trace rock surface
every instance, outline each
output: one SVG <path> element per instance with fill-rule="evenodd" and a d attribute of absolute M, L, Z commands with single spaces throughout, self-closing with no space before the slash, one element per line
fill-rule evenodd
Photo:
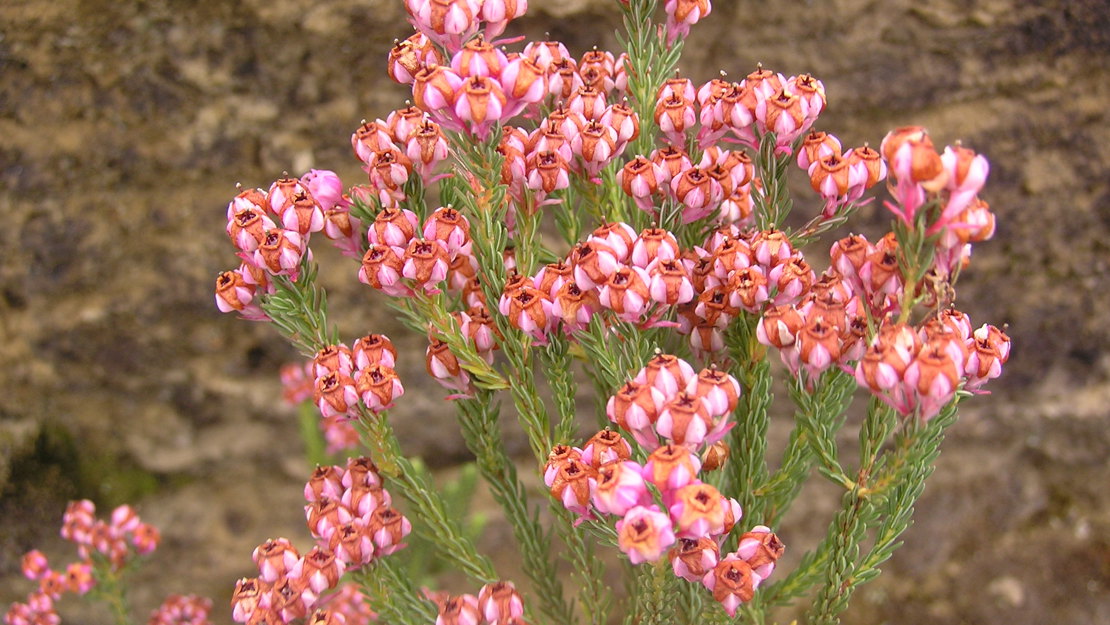
<path fill-rule="evenodd" d="M 0 6 L 0 345 L 0 606 L 30 589 L 18 576 L 18 556 L 35 545 L 66 561 L 73 555 L 53 538 L 66 498 L 91 496 L 106 505 L 132 501 L 166 538 L 133 594 L 142 615 L 170 592 L 208 594 L 216 599 L 216 620 L 224 621 L 232 582 L 251 571 L 250 549 L 268 537 L 284 535 L 305 544 L 298 485 L 307 476 L 293 415 L 277 402 L 277 367 L 295 356 L 270 328 L 220 316 L 212 304 L 213 277 L 235 261 L 222 231 L 223 210 L 236 182 L 263 187 L 284 170 L 335 169 L 349 182 L 361 176 L 347 139 L 361 119 L 383 116 L 408 96 L 384 76 L 384 56 L 393 39 L 407 34 L 400 0 L 254 0 L 214 3 L 15 0 Z M 1110 329 L 1110 196 L 1106 174 L 1110 156 L 1110 4 L 1105 0 L 840 1 L 772 3 L 717 1 L 712 18 L 694 28 L 681 69 L 697 81 L 723 70 L 739 78 L 759 63 L 787 74 L 810 72 L 824 80 L 831 103 L 820 124 L 849 144 L 878 143 L 889 128 L 909 124 L 927 125 L 938 145 L 959 140 L 992 158 L 986 197 L 999 216 L 996 240 L 981 245 L 961 288 L 960 304 L 977 323 L 1007 324 L 1017 347 L 992 397 L 969 402 L 918 508 L 917 523 L 879 581 L 865 588 L 847 618 L 850 623 L 979 623 L 1110 622 L 1110 467 Z M 332 305 L 345 336 L 384 330 L 401 342 L 403 378 L 422 376 L 422 339 L 402 331 L 339 255 L 321 254 Z M 615 49 L 615 1 L 534 2 L 533 14 L 510 31 L 564 40 L 576 55 L 595 45 Z M 452 420 L 450 409 L 429 386 L 429 393 L 410 393 L 393 416 L 406 448 L 444 466 L 466 458 L 460 437 L 434 425 Z M 783 532 L 791 546 L 813 544 L 803 519 L 828 510 L 820 495 L 800 504 Z M 863 214 L 855 228 L 877 233 L 887 218 L 875 209 Z M 98 619 L 69 610 L 74 623 Z"/>

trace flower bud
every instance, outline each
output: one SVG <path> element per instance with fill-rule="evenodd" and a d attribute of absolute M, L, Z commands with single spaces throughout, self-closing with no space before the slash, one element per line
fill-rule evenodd
<path fill-rule="evenodd" d="M 650 278 L 649 287 L 649 294 L 655 302 L 671 306 L 688 303 L 694 299 L 695 291 L 685 266 L 682 262 L 672 259 L 667 260 L 655 260 L 647 267 Z"/>
<path fill-rule="evenodd" d="M 694 481 L 700 467 L 700 461 L 687 447 L 680 445 L 665 445 L 658 448 L 650 454 L 643 470 L 643 475 L 646 481 L 650 482 L 662 491 L 674 491 Z"/>
<path fill-rule="evenodd" d="M 381 506 L 374 511 L 369 521 L 367 529 L 371 536 L 378 554 L 383 555 L 388 555 L 405 546 L 401 541 L 412 531 L 411 522 L 395 509 L 389 506 Z"/>
<path fill-rule="evenodd" d="M 741 536 L 736 552 L 737 556 L 748 563 L 756 574 L 763 579 L 768 578 L 775 564 L 785 551 L 785 546 L 777 536 L 768 527 L 760 525 Z"/>
<path fill-rule="evenodd" d="M 511 582 L 503 581 L 484 585 L 478 593 L 478 604 L 479 610 L 487 623 L 501 623 L 513 619 L 521 617 L 524 613 L 522 598 Z M 493 0 L 486 0 L 488 5 Z"/>
<path fill-rule="evenodd" d="M 330 345 L 319 350 L 312 360 L 312 370 L 314 378 L 319 378 L 330 373 L 339 372 L 350 376 L 355 365 L 351 350 L 344 345 Z"/>
<path fill-rule="evenodd" d="M 254 252 L 265 239 L 267 232 L 276 228 L 275 222 L 271 219 L 259 208 L 249 208 L 247 209 L 239 210 L 229 219 L 226 230 L 228 235 L 232 242 L 240 251 L 249 253 Z"/>
<path fill-rule="evenodd" d="M 353 149 L 357 157 L 363 162 L 368 164 L 374 160 L 374 154 L 394 148 L 394 138 L 388 126 L 383 122 L 377 120 L 372 122 L 364 122 L 352 135 L 351 140 Z"/>
<path fill-rule="evenodd" d="M 295 281 L 299 273 L 300 262 L 308 250 L 306 240 L 297 231 L 278 228 L 268 231 L 264 239 L 255 252 L 254 259 L 255 264 L 265 268 L 274 275 L 286 275 Z"/>
<path fill-rule="evenodd" d="M 396 366 L 397 351 L 388 337 L 382 334 L 370 334 L 358 339 L 353 345 L 351 350 L 354 366 L 358 369 L 364 369 L 374 364 L 379 364 L 392 368 Z"/>
<path fill-rule="evenodd" d="M 353 377 L 337 370 L 317 378 L 314 390 L 314 401 L 324 417 L 341 416 L 352 416 L 357 407 L 359 398 Z"/>
<path fill-rule="evenodd" d="M 339 501 L 343 494 L 342 475 L 340 468 L 336 466 L 317 466 L 314 470 L 304 489 L 304 494 L 306 501 L 313 502 L 322 497 L 328 497 Z"/>
<path fill-rule="evenodd" d="M 400 282 L 404 265 L 404 261 L 398 253 L 396 248 L 386 245 L 372 244 L 364 255 L 359 273 L 359 280 L 390 295 L 398 296 L 412 293 Z"/>
<path fill-rule="evenodd" d="M 669 401 L 662 407 L 656 426 L 659 435 L 671 443 L 688 447 L 694 449 L 702 444 L 705 440 L 712 422 L 703 401 L 699 398 L 681 390 Z"/>
<path fill-rule="evenodd" d="M 593 436 L 582 448 L 581 457 L 582 462 L 597 468 L 604 464 L 612 462 L 628 460 L 631 455 L 631 450 L 629 445 L 618 432 L 606 428 Z"/>
<path fill-rule="evenodd" d="M 597 290 L 582 291 L 574 280 L 565 282 L 553 298 L 550 312 L 552 317 L 561 321 L 565 332 L 570 333 L 583 330 L 588 326 L 594 314 L 601 310 Z"/>
<path fill-rule="evenodd" d="M 438 49 L 422 32 L 417 32 L 405 40 L 395 43 L 389 53 L 387 65 L 387 72 L 391 79 L 401 84 L 412 84 L 418 71 L 426 65 L 443 65 L 445 61 Z"/>
<path fill-rule="evenodd" d="M 686 485 L 673 493 L 673 502 L 669 509 L 676 531 L 676 535 L 682 538 L 698 538 L 719 536 L 725 532 L 725 524 L 726 510 L 725 499 L 717 489 L 709 484 L 700 483 Z"/>
<path fill-rule="evenodd" d="M 272 583 L 285 576 L 298 561 L 300 555 L 288 539 L 280 538 L 269 540 L 257 547 L 252 554 L 252 558 L 260 570 L 260 579 L 265 582 Z"/>
<path fill-rule="evenodd" d="M 426 371 L 440 384 L 446 388 L 456 390 L 462 393 L 470 393 L 470 376 L 461 366 L 457 358 L 450 350 L 449 346 L 445 342 L 432 338 L 426 353 Z"/>
<path fill-rule="evenodd" d="M 601 305 L 613 311 L 619 319 L 632 323 L 638 322 L 648 310 L 650 299 L 648 289 L 650 278 L 645 270 L 635 266 L 629 267 L 625 266 L 617 269 L 600 288 L 598 297 Z"/>
<path fill-rule="evenodd" d="M 404 263 L 400 274 L 410 280 L 415 288 L 422 288 L 429 293 L 435 293 L 439 292 L 436 285 L 446 279 L 449 262 L 447 251 L 435 241 L 424 239 L 414 239 L 408 244 L 403 259 Z"/>
<path fill-rule="evenodd" d="M 550 489 L 552 497 L 560 501 L 565 508 L 581 516 L 588 516 L 590 503 L 590 482 L 597 479 L 597 470 L 580 460 L 570 458 L 559 466 L 558 470 L 553 479 Z"/>
<path fill-rule="evenodd" d="M 618 544 L 621 550 L 628 555 L 631 562 L 636 565 L 646 561 L 654 562 L 658 560 L 668 548 L 676 541 L 670 519 L 655 505 L 649 507 L 637 506 L 626 512 L 623 519 L 615 523 L 618 536 Z"/>
<path fill-rule="evenodd" d="M 404 389 L 396 372 L 391 368 L 383 364 L 373 364 L 359 371 L 355 388 L 364 405 L 373 412 L 378 413 L 393 407 L 395 400 L 404 394 Z"/>
<path fill-rule="evenodd" d="M 634 462 L 626 460 L 609 462 L 600 466 L 591 489 L 591 501 L 601 513 L 624 516 L 633 507 L 651 505 L 652 499 L 642 475 L 642 467 Z"/>
<path fill-rule="evenodd" d="M 719 561 L 712 571 L 706 573 L 702 581 L 705 586 L 712 592 L 714 599 L 722 605 L 730 617 L 734 617 L 740 604 L 750 601 L 753 597 L 755 584 L 752 568 L 749 564 L 734 554 L 730 554 Z"/>
<path fill-rule="evenodd" d="M 719 558 L 719 549 L 715 540 L 708 537 L 695 538 L 697 539 L 680 538 L 674 547 L 670 550 L 669 555 L 675 575 L 691 582 L 701 582 L 705 575 L 717 565 Z"/>
<path fill-rule="evenodd" d="M 44 554 L 40 551 L 36 549 L 28 552 L 23 556 L 21 563 L 21 569 L 25 577 L 31 580 L 39 580 L 47 574 L 50 570 L 48 562 Z"/>
<path fill-rule="evenodd" d="M 482 613 L 478 598 L 473 595 L 466 594 L 461 596 L 447 599 L 441 607 L 434 625 L 477 625 L 481 624 Z"/>

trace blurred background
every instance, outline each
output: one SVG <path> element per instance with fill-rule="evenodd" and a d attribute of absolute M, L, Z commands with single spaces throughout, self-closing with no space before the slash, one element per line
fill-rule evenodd
<path fill-rule="evenodd" d="M 91 497 L 103 513 L 125 502 L 162 530 L 164 540 L 131 593 L 141 620 L 169 593 L 200 593 L 215 599 L 214 622 L 230 622 L 228 602 L 235 578 L 252 574 L 251 549 L 277 535 L 308 546 L 300 490 L 308 473 L 293 411 L 281 403 L 278 367 L 297 356 L 271 328 L 218 314 L 211 295 L 217 272 L 238 265 L 224 232 L 226 205 L 237 183 L 265 187 L 285 170 L 297 176 L 311 167 L 335 169 L 349 185 L 362 180 L 348 137 L 363 119 L 383 117 L 410 97 L 383 72 L 387 49 L 410 32 L 401 0 L 279 0 L 203 1 L 10 0 L 0 5 L 0 330 L 0 606 L 22 599 L 32 586 L 18 574 L 21 554 L 36 546 L 60 564 L 75 556 L 56 536 L 66 500 Z M 879 581 L 863 588 L 845 620 L 854 623 L 1110 623 L 1110 192 L 1107 185 L 1110 159 L 1110 1 L 935 0 L 815 0 L 777 3 L 719 0 L 710 18 L 693 29 L 680 70 L 700 84 L 724 71 L 736 81 L 761 64 L 787 75 L 809 72 L 824 81 L 830 102 L 818 125 L 849 145 L 877 144 L 891 127 L 924 124 L 939 147 L 959 140 L 990 158 L 991 175 L 983 195 L 999 218 L 995 240 L 978 245 L 956 302 L 976 324 L 1008 324 L 1014 352 L 991 397 L 967 400 L 918 508 L 916 523 Z M 401 330 L 376 293 L 355 280 L 356 264 L 328 251 L 318 253 L 334 316 L 348 341 L 370 331 L 390 333 L 402 353 L 399 369 L 409 391 L 392 416 L 406 450 L 446 473 L 468 458 L 440 389 L 422 381 L 424 339 Z M 562 40 L 576 57 L 595 45 L 616 51 L 616 0 L 533 0 L 529 17 L 511 25 L 507 33 Z M 780 532 L 795 557 L 815 543 L 835 501 L 817 490 L 801 500 Z M 880 235 L 888 217 L 875 207 L 863 210 L 853 229 Z M 105 615 L 67 600 L 62 615 L 70 623 L 103 622 Z M 493 520 L 482 543 L 495 550 L 505 529 Z M 818 210 L 802 179 L 796 212 Z M 507 432 L 512 448 L 527 453 L 519 433 Z"/>

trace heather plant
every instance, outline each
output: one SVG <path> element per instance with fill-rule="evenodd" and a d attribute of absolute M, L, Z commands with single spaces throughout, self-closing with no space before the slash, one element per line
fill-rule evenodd
<path fill-rule="evenodd" d="M 113 510 L 108 520 L 97 519 L 95 503 L 88 500 L 70 501 L 63 516 L 60 536 L 76 546 L 78 559 L 62 567 L 52 567 L 46 556 L 35 548 L 22 557 L 21 567 L 24 576 L 39 585 L 23 601 L 11 604 L 4 618 L 5 625 L 55 625 L 61 621 L 55 605 L 66 595 L 76 595 L 104 603 L 109 609 L 115 622 L 121 625 L 132 623 L 131 608 L 126 595 L 127 579 L 132 576 L 144 557 L 150 555 L 157 547 L 161 539 L 159 530 L 141 519 L 132 507 L 123 504 Z M 212 604 L 209 599 L 193 595 L 171 595 L 149 616 L 148 625 L 208 625 Z"/>
<path fill-rule="evenodd" d="M 1001 373 L 1010 339 L 994 325 L 976 326 L 953 306 L 956 281 L 969 263 L 971 244 L 991 238 L 995 218 L 979 194 L 989 172 L 986 158 L 959 144 L 937 151 L 923 127 L 893 129 L 877 145 L 848 147 L 818 125 L 827 99 L 820 79 L 758 67 L 736 82 L 722 75 L 699 86 L 677 71 L 686 33 L 712 10 L 708 0 L 622 0 L 621 53 L 592 49 L 577 56 L 557 41 L 498 39 L 526 9 L 526 0 L 405 0 L 415 33 L 393 46 L 386 65 L 389 78 L 412 87 L 411 104 L 355 128 L 350 143 L 367 176 L 351 186 L 326 169 L 239 191 L 227 207 L 227 232 L 242 264 L 217 276 L 215 301 L 220 310 L 271 324 L 310 361 L 282 371 L 289 401 L 312 401 L 303 428 L 315 468 L 304 489 L 310 546 L 304 553 L 288 538 L 267 539 L 252 555 L 260 573 L 236 583 L 231 616 L 241 623 L 362 623 L 374 618 L 396 624 L 766 622 L 785 606 L 805 607 L 809 623 L 836 623 L 857 588 L 876 577 L 898 546 L 959 404 Z M 404 357 L 382 333 L 347 338 L 331 321 L 311 249 L 324 237 L 353 260 L 347 270 L 396 311 L 407 327 L 427 337 L 426 370 L 444 388 L 478 472 L 509 522 L 525 579 L 507 580 L 475 545 L 475 530 L 451 495 L 436 489 L 422 464 L 406 456 L 387 415 L 406 393 L 395 364 Z M 828 481 L 843 494 L 823 540 L 808 546 L 775 533 L 810 479 Z M 475 593 L 451 596 L 423 585 L 432 579 L 414 571 L 407 542 L 418 542 L 439 566 L 450 566 L 471 580 Z M 860 234 L 822 241 L 875 199 L 892 215 L 891 232 L 873 241 Z M 517 418 L 534 458 L 510 458 L 501 435 L 501 419 Z M 786 448 L 768 447 L 771 414 L 794 414 Z M 579 413 L 576 370 L 588 377 L 596 403 L 593 416 Z M 815 194 L 794 204 L 787 180 L 804 175 Z M 793 570 L 775 571 L 787 544 L 804 554 Z M 606 580 L 617 552 L 626 590 L 616 593 Z M 530 492 L 518 470 L 542 475 L 546 493 Z M 773 407 L 775 379 L 790 400 Z M 839 444 L 856 429 L 856 454 Z"/>

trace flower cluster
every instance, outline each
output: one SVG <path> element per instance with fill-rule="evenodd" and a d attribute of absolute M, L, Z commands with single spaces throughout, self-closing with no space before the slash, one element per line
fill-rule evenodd
<path fill-rule="evenodd" d="M 1002 365 L 1009 359 L 1010 339 L 1002 330 L 986 324 L 972 332 L 970 319 L 960 311 L 950 309 L 918 328 L 903 324 L 889 324 L 882 327 L 854 369 L 857 381 L 901 414 L 908 415 L 917 411 L 923 420 L 930 419 L 952 400 L 959 389 L 978 392 L 987 381 L 1000 375 Z"/>
<path fill-rule="evenodd" d="M 974 331 L 966 314 L 949 307 L 917 326 L 893 320 L 908 296 L 898 260 L 898 244 L 892 232 L 873 246 L 861 235 L 848 236 L 832 244 L 830 269 L 808 288 L 799 302 L 766 308 L 755 331 L 760 342 L 779 349 L 781 358 L 793 374 L 811 386 L 821 373 L 834 366 L 854 373 L 858 382 L 905 416 L 920 408 L 921 419 L 930 420 L 961 388 L 976 392 L 989 379 L 999 376 L 1009 354 L 1009 338 L 997 327 L 986 325 Z"/>
<path fill-rule="evenodd" d="M 311 364 L 315 378 L 313 388 L 313 400 L 325 420 L 343 420 L 357 418 L 359 402 L 373 413 L 377 414 L 393 406 L 394 401 L 405 393 L 395 369 L 397 351 L 387 337 L 379 334 L 369 334 L 355 341 L 350 348 L 341 344 L 328 346 L 318 351 Z"/>
<path fill-rule="evenodd" d="M 633 199 L 639 208 L 657 218 L 661 216 L 659 207 L 669 202 L 681 206 L 681 223 L 688 224 L 712 216 L 721 224 L 733 224 L 743 227 L 751 224 L 753 217 L 752 193 L 754 184 L 758 193 L 759 181 L 754 177 L 752 160 L 743 150 L 724 150 L 715 145 L 707 147 L 696 165 L 681 144 L 656 149 L 646 156 L 638 156 L 627 162 L 616 176 L 624 193 Z"/>
<path fill-rule="evenodd" d="M 472 388 L 470 376 L 460 363 L 457 356 L 446 342 L 430 331 L 425 363 L 428 374 L 445 388 L 457 391 L 451 398 L 460 398 L 472 396 Z M 496 326 L 494 320 L 482 304 L 478 304 L 465 311 L 457 311 L 451 314 L 459 328 L 458 332 L 475 352 L 489 364 L 493 363 L 493 352 L 499 348 L 497 341 L 502 338 Z M 481 301 L 481 291 L 474 289 L 472 293 L 477 301 Z"/>
<path fill-rule="evenodd" d="M 270 539 L 257 548 L 252 556 L 259 570 L 258 577 L 238 580 L 232 600 L 233 618 L 238 622 L 288 622 L 305 617 L 317 608 L 331 605 L 328 591 L 337 588 L 342 573 L 366 565 L 376 557 L 390 554 L 404 546 L 401 540 L 412 531 L 410 522 L 391 506 L 390 494 L 381 486 L 381 478 L 368 458 L 349 459 L 346 469 L 337 466 L 317 467 L 305 488 L 307 524 L 317 544 L 302 557 L 287 538 Z M 326 618 L 341 619 L 332 622 L 345 622 L 349 608 L 327 614 L 322 621 L 319 611 L 313 618 L 318 622 L 327 622 Z"/>
<path fill-rule="evenodd" d="M 152 613 L 147 625 L 210 625 L 209 615 L 213 604 L 210 599 L 193 595 L 171 595 Z"/>
<path fill-rule="evenodd" d="M 638 234 L 629 224 L 614 222 L 600 226 L 584 241 L 575 246 L 566 258 L 559 262 L 546 265 L 531 277 L 515 275 L 508 280 L 499 303 L 499 310 L 515 327 L 532 336 L 536 343 L 545 344 L 550 334 L 560 328 L 569 335 L 586 328 L 595 314 L 608 309 L 620 321 L 649 325 L 655 322 L 669 307 L 690 301 L 693 296 L 689 267 L 681 258 L 677 238 L 661 228 L 649 228 Z"/>
<path fill-rule="evenodd" d="M 63 569 L 52 569 L 44 554 L 38 550 L 29 551 L 22 557 L 22 571 L 25 577 L 39 583 L 39 588 L 29 594 L 25 603 L 16 602 L 11 605 L 4 619 L 6 625 L 38 625 L 55 624 L 60 621 L 54 605 L 66 592 L 84 596 L 96 587 L 99 580 L 107 578 L 115 579 L 133 563 L 136 555 L 146 556 L 154 551 L 160 541 L 160 533 L 154 526 L 144 523 L 130 506 L 124 504 L 114 509 L 108 521 L 96 518 L 96 508 L 91 500 L 69 502 L 63 516 L 61 537 L 77 545 L 79 560 L 66 565 Z"/>
<path fill-rule="evenodd" d="M 890 164 L 891 178 L 887 186 L 896 202 L 885 204 L 896 217 L 908 225 L 913 225 L 920 215 L 926 215 L 926 234 L 933 236 L 940 235 L 936 242 L 935 271 L 942 279 L 952 275 L 966 263 L 970 254 L 970 243 L 989 239 L 994 234 L 994 217 L 987 204 L 977 197 L 989 174 L 989 164 L 985 157 L 961 145 L 947 146 L 942 154 L 938 154 L 926 130 L 913 125 L 889 132 L 880 146 L 883 157 Z M 930 211 L 930 207 L 938 207 L 938 211 Z"/>
<path fill-rule="evenodd" d="M 391 296 L 402 297 L 411 296 L 417 291 L 432 294 L 440 293 L 439 284 L 448 279 L 451 289 L 468 293 L 477 291 L 474 281 L 478 264 L 471 253 L 470 228 L 468 220 L 457 210 L 449 206 L 439 208 L 428 217 L 421 228 L 418 217 L 410 210 L 398 208 L 386 208 L 377 215 L 367 232 L 369 246 L 363 257 L 358 276 L 360 281 Z"/>
<path fill-rule="evenodd" d="M 755 588 L 770 574 L 783 546 L 768 528 L 760 526 L 745 534 L 737 551 L 722 558 L 719 549 L 742 515 L 739 503 L 697 478 L 704 465 L 697 452 L 719 441 L 732 426 L 728 419 L 737 406 L 741 390 L 739 383 L 728 374 L 709 368 L 696 374 L 688 363 L 672 355 L 656 354 L 638 374 L 607 401 L 609 419 L 631 433 L 644 451 L 652 450 L 643 464 L 632 460 L 632 447 L 616 432 L 606 429 L 593 436 L 581 449 L 560 445 L 553 449 L 544 470 L 544 480 L 554 498 L 584 521 L 595 517 L 594 512 L 622 517 L 615 522 L 619 546 L 633 564 L 659 560 L 669 549 L 675 575 L 705 585 L 732 615 L 740 603 L 751 599 Z M 742 580 L 735 577 L 737 570 L 742 572 Z"/>
<path fill-rule="evenodd" d="M 370 607 L 367 598 L 361 591 L 358 584 L 354 582 L 346 582 L 340 584 L 335 592 L 320 602 L 310 624 L 315 625 L 366 625 L 377 620 L 378 616 Z"/>
<path fill-rule="evenodd" d="M 414 105 L 391 112 L 386 119 L 363 123 L 351 136 L 351 142 L 355 155 L 363 162 L 369 183 L 351 188 L 351 197 L 366 202 L 375 202 L 385 207 L 394 207 L 406 199 L 405 187 L 415 173 L 418 179 L 429 182 L 435 169 L 448 155 L 447 143 L 439 124 L 433 121 L 429 115 Z M 356 231 L 361 224 L 352 222 L 350 231 L 345 232 L 341 248 L 345 251 L 356 249 L 361 233 Z"/>
<path fill-rule="evenodd" d="M 639 119 L 627 102 L 608 103 L 605 92 L 590 86 L 579 86 L 571 96 L 570 100 L 551 111 L 531 132 L 519 127 L 506 127 L 497 150 L 504 158 L 501 171 L 502 182 L 507 185 L 511 202 L 509 206 L 509 226 L 513 225 L 518 208 L 533 213 L 536 206 L 549 202 L 548 196 L 569 187 L 572 175 L 580 175 L 595 183 L 599 183 L 599 172 L 622 155 L 629 142 L 639 136 Z"/>
<path fill-rule="evenodd" d="M 322 231 L 331 238 L 342 238 L 344 230 L 350 231 L 349 202 L 342 194 L 342 183 L 334 173 L 326 170 L 312 170 L 299 179 L 284 177 L 274 182 L 268 191 L 259 188 L 242 190 L 228 205 L 226 232 L 237 250 L 241 263 L 237 269 L 223 272 L 217 277 L 215 290 L 217 307 L 223 312 L 237 312 L 248 320 L 264 320 L 268 318 L 257 296 L 274 292 L 273 276 L 285 276 L 295 282 L 299 276 L 303 257 L 311 255 L 308 246 L 310 233 Z"/>
<path fill-rule="evenodd" d="M 444 593 L 433 593 L 430 598 L 436 603 L 438 610 L 435 625 L 527 625 L 522 617 L 524 611 L 522 599 L 512 582 L 500 581 L 484 585 L 477 595 L 467 594 L 453 597 Z"/>
<path fill-rule="evenodd" d="M 796 163 L 809 174 L 811 187 L 825 200 L 823 216 L 828 218 L 851 202 L 855 202 L 861 198 L 864 192 L 886 178 L 887 165 L 878 152 L 866 145 L 842 152 L 842 144 L 835 136 L 822 131 L 813 131 L 806 135 L 797 153 Z"/>
<path fill-rule="evenodd" d="M 280 377 L 283 389 L 283 399 L 287 404 L 296 405 L 313 399 L 315 383 L 315 367 L 312 359 L 301 363 L 288 363 L 281 368 Z M 331 454 L 358 447 L 359 435 L 349 419 L 344 415 L 335 415 L 317 421 L 326 441 L 326 453 Z"/>
<path fill-rule="evenodd" d="M 121 570 L 134 555 L 148 555 L 155 550 L 160 541 L 160 532 L 154 526 L 144 523 L 130 506 L 124 505 L 114 508 L 108 522 L 95 518 L 95 505 L 89 499 L 69 503 L 63 517 L 61 537 L 76 544 L 81 558 L 86 561 L 95 554 L 106 559 L 113 570 Z"/>
<path fill-rule="evenodd" d="M 646 449 L 654 449 L 660 445 L 660 439 L 667 444 L 683 445 L 696 452 L 704 445 L 711 445 L 721 439 L 733 425 L 728 418 L 736 408 L 741 391 L 738 381 L 727 373 L 709 367 L 695 374 L 689 363 L 672 355 L 657 353 L 635 377 L 624 385 L 607 402 L 606 413 L 610 420 L 632 434 L 636 441 Z"/>

